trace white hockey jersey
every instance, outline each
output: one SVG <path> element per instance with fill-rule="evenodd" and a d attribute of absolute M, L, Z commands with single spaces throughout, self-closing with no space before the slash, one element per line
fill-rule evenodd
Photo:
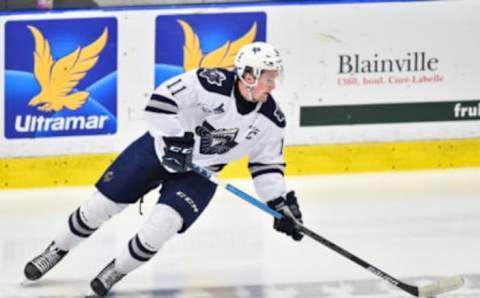
<path fill-rule="evenodd" d="M 257 193 L 264 202 L 286 194 L 287 190 L 284 178 L 283 141 L 284 137 L 285 117 L 271 95 L 265 103 L 254 103 L 244 100 L 235 86 L 236 77 L 235 73 L 222 69 L 209 69 L 199 68 L 174 77 L 161 84 L 154 92 L 146 107 L 147 120 L 150 132 L 156 140 L 164 136 L 183 136 L 184 132 L 189 131 L 193 132 L 195 136 L 195 143 L 193 157 L 193 163 L 217 171 L 231 161 L 241 159 L 248 154 L 249 160 L 248 167 L 253 178 Z M 155 152 L 159 152 L 158 145 Z"/>

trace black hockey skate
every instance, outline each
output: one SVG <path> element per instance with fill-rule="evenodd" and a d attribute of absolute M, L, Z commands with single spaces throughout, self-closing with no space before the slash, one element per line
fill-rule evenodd
<path fill-rule="evenodd" d="M 40 279 L 44 275 L 60 261 L 69 251 L 63 251 L 59 249 L 54 246 L 54 241 L 42 253 L 26 264 L 24 271 L 25 276 L 28 280 L 33 281 Z"/>
<path fill-rule="evenodd" d="M 113 286 L 115 284 L 123 278 L 126 274 L 118 272 L 115 268 L 115 258 L 91 281 L 90 285 L 93 292 L 98 296 L 105 297 L 110 290 Z"/>

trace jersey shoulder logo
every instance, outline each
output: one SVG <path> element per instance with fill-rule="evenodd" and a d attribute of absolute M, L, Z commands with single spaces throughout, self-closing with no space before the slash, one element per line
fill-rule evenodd
<path fill-rule="evenodd" d="M 217 154 L 225 154 L 233 148 L 239 144 L 235 140 L 237 136 L 239 129 L 235 128 L 225 129 L 226 128 L 216 129 L 210 124 L 205 120 L 201 126 L 197 126 L 195 130 L 196 134 L 200 136 L 201 139 L 200 144 L 200 153 L 208 155 Z"/>
<path fill-rule="evenodd" d="M 234 73 L 229 71 L 225 69 L 215 68 L 201 68 L 197 70 L 197 76 L 200 83 L 202 87 L 206 90 L 210 92 L 221 94 L 225 96 L 230 96 L 234 85 L 234 80 L 235 76 Z"/>
<path fill-rule="evenodd" d="M 286 124 L 285 116 L 281 109 L 275 101 L 271 96 L 269 96 L 266 102 L 262 104 L 261 109 L 260 107 L 259 113 L 264 115 L 266 117 L 276 125 L 281 128 L 285 128 Z"/>
<path fill-rule="evenodd" d="M 212 84 L 218 86 L 222 86 L 222 82 L 226 80 L 227 78 L 225 74 L 217 69 L 209 69 L 205 68 L 200 71 L 199 76 L 206 79 L 209 84 Z"/>
<path fill-rule="evenodd" d="M 285 116 L 284 114 L 278 106 L 278 104 L 275 108 L 275 110 L 273 114 L 275 118 L 276 118 L 279 123 L 284 122 L 285 120 Z"/>

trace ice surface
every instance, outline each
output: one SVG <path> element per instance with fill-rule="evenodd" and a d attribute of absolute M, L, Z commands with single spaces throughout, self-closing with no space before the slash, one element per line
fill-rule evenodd
<path fill-rule="evenodd" d="M 480 168 L 454 170 L 292 177 L 287 178 L 289 187 L 297 191 L 307 227 L 397 278 L 416 285 L 424 285 L 439 278 L 459 274 L 465 276 L 466 284 L 462 289 L 439 297 L 452 298 L 480 297 L 480 273 L 478 257 L 480 250 Z M 114 287 L 111 297 L 207 298 L 234 297 L 257 298 L 406 298 L 410 296 L 317 242 L 306 238 L 299 244 L 273 231 L 271 217 L 220 188 L 210 206 L 189 231 L 174 238 L 148 263 L 130 274 Z M 82 297 L 89 291 L 88 283 L 123 247 L 136 232 L 156 201 L 157 191 L 150 193 L 145 199 L 144 216 L 138 215 L 138 205 L 134 205 L 102 226 L 100 230 L 76 248 L 38 283 L 21 288 L 22 271 L 26 262 L 45 248 L 73 210 L 91 194 L 93 187 L 0 191 L 0 298 L 33 297 Z M 254 195 L 252 183 L 248 180 L 230 180 L 232 184 Z"/>

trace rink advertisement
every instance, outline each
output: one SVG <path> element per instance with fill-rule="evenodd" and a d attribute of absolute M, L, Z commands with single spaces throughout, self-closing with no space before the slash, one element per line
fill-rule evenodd
<path fill-rule="evenodd" d="M 396 142 L 423 140 L 442 140 L 479 137 L 480 101 L 479 75 L 480 61 L 475 58 L 480 50 L 480 40 L 472 39 L 480 25 L 480 20 L 475 16 L 480 8 L 480 4 L 472 1 L 416 3 L 386 3 L 352 6 L 332 6 L 319 8 L 315 15 L 306 13 L 304 30 L 297 32 L 290 47 L 291 53 L 302 53 L 294 65 L 305 65 L 294 69 L 295 81 L 303 88 L 291 89 L 298 102 L 289 112 L 296 116 L 297 126 L 289 130 L 290 142 L 297 144 L 322 144 Z M 293 46 L 307 39 L 309 45 Z M 314 17 L 321 21 L 315 26 Z"/>
<path fill-rule="evenodd" d="M 231 3 L 185 6 L 140 7 L 120 9 L 60 10 L 45 12 L 0 13 L 0 38 L 3 42 L 0 63 L 0 169 L 25 169 L 17 182 L 30 181 L 43 177 L 36 185 L 67 183 L 78 185 L 92 182 L 112 159 L 134 139 L 145 132 L 144 110 L 155 86 L 174 75 L 199 67 L 232 67 L 235 54 L 242 45 L 254 41 L 266 41 L 276 47 L 282 56 L 284 71 L 283 79 L 272 93 L 286 117 L 287 175 L 470 166 L 480 164 L 480 74 L 480 39 L 476 38 L 480 24 L 480 2 L 476 0 L 369 3 L 323 3 L 287 1 L 264 3 Z M 58 164 L 59 156 L 64 164 L 97 166 L 87 174 L 80 171 L 64 179 L 60 170 L 56 179 L 40 175 L 31 178 L 32 167 L 18 165 L 18 158 L 33 158 L 25 164 L 37 168 Z M 235 177 L 247 175 L 246 166 L 238 163 L 222 172 Z M 0 179 L 12 185 L 11 171 L 0 171 Z"/>
<path fill-rule="evenodd" d="M 406 100 L 410 102 L 395 103 L 388 103 L 389 100 L 383 100 L 387 103 L 363 104 L 354 104 L 300 107 L 300 126 L 348 125 L 359 124 L 375 124 L 421 122 L 451 121 L 460 120 L 472 120 L 479 116 L 476 101 L 466 101 L 462 103 L 437 101 L 421 102 L 416 102 L 417 94 L 412 94 L 412 98 Z M 421 85 L 443 84 L 446 80 L 446 75 L 440 71 L 441 65 L 439 58 L 430 56 L 426 51 L 420 52 L 410 52 L 396 57 L 380 56 L 377 52 L 371 56 L 363 56 L 359 54 L 338 54 L 338 68 L 336 84 L 339 89 L 346 88 L 351 89 L 353 95 L 356 89 L 366 87 L 378 90 L 383 88 L 387 90 L 396 86 L 403 86 L 413 89 Z M 363 91 L 359 90 L 357 94 L 361 95 Z"/>
<path fill-rule="evenodd" d="M 86 19 L 11 21 L 6 23 L 5 30 L 5 137 L 9 139 L 111 134 L 116 132 L 117 88 L 117 63 L 116 59 L 117 45 L 117 26 L 115 18 L 92 18 Z"/>
<path fill-rule="evenodd" d="M 471 100 L 469 101 L 453 101 L 431 102 L 403 103 L 381 104 L 345 105 L 305 107 L 301 107 L 300 114 L 300 123 L 301 127 L 310 126 L 343 125 L 366 124 L 408 123 L 417 122 L 428 122 L 480 120 L 480 100 Z"/>
<path fill-rule="evenodd" d="M 235 56 L 239 49 L 246 44 L 253 42 L 266 40 L 266 14 L 263 12 L 253 13 L 228 13 L 173 15 L 160 16 L 156 17 L 155 50 L 155 87 L 172 76 L 200 67 L 208 68 L 217 67 L 223 67 L 233 69 Z"/>

